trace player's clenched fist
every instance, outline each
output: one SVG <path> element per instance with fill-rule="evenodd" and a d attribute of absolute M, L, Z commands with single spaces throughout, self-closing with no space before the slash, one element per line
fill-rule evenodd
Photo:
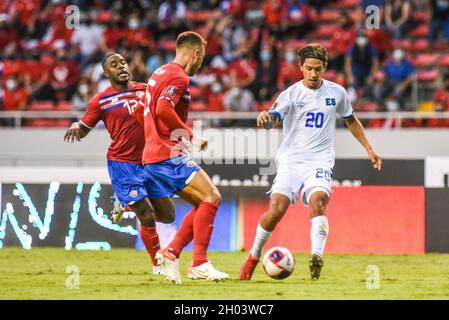
<path fill-rule="evenodd" d="M 191 142 L 194 146 L 198 147 L 200 151 L 202 151 L 206 149 L 208 145 L 208 140 L 204 139 L 206 138 L 198 137 L 193 137 L 191 141 Z"/>

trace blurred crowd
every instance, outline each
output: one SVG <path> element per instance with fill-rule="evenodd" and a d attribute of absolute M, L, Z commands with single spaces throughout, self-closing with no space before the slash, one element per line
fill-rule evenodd
<path fill-rule="evenodd" d="M 113 0 L 1 0 L 0 5 L 0 111 L 29 110 L 85 110 L 89 97 L 110 85 L 103 75 L 100 62 L 105 53 L 113 51 L 120 52 L 128 61 L 133 80 L 146 82 L 148 78 L 159 66 L 173 59 L 176 35 L 184 30 L 196 30 L 207 39 L 206 56 L 201 72 L 191 79 L 192 111 L 255 111 L 266 109 L 281 91 L 302 78 L 298 68 L 297 49 L 309 42 L 321 42 L 330 52 L 329 67 L 323 77 L 344 85 L 357 111 L 415 110 L 449 111 L 449 56 L 443 56 L 449 49 L 449 0 L 379 0 L 375 1 L 341 0 L 332 1 L 282 0 L 249 1 L 241 0 L 154 1 L 146 0 L 122 1 Z M 402 126 L 420 126 L 449 127 L 449 119 L 435 120 L 410 120 Z M 220 120 L 212 123 L 217 126 L 253 126 L 255 121 L 239 120 Z M 384 127 L 395 126 L 394 120 L 371 120 L 365 124 L 371 127 Z M 370 18 L 369 4 L 379 7 L 379 17 Z M 70 5 L 75 5 L 79 12 L 79 24 L 76 28 L 76 13 Z M 367 28 L 367 20 L 374 24 L 374 29 Z M 420 101 L 433 101 L 433 103 L 420 105 Z"/>

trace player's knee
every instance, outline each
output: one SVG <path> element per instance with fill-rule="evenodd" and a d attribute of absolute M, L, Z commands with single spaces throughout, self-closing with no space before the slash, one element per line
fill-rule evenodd
<path fill-rule="evenodd" d="M 163 223 L 165 224 L 169 224 L 174 222 L 175 218 L 174 210 L 169 212 L 163 212 L 165 213 L 161 215 L 157 215 L 158 220 Z"/>
<path fill-rule="evenodd" d="M 222 199 L 220 192 L 216 189 L 214 189 L 208 194 L 205 200 L 207 202 L 213 203 L 217 205 L 218 205 L 221 203 Z"/>

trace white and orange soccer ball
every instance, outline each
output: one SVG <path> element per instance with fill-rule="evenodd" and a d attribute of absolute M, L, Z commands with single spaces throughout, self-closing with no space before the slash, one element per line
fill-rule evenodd
<path fill-rule="evenodd" d="M 288 277 L 293 273 L 295 266 L 295 260 L 289 249 L 282 247 L 273 247 L 266 252 L 263 258 L 262 263 L 264 269 L 267 275 L 274 279 L 279 280 L 284 279 Z"/>

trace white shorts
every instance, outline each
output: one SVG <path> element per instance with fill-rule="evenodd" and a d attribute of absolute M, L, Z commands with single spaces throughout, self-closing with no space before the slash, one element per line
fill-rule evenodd
<path fill-rule="evenodd" d="M 330 196 L 332 180 L 332 169 L 326 164 L 297 164 L 293 165 L 282 165 L 278 166 L 278 170 L 271 189 L 268 193 L 272 195 L 274 193 L 279 193 L 288 197 L 292 203 L 296 204 L 300 191 L 302 194 L 302 203 L 306 206 L 308 206 L 310 197 L 315 191 L 325 191 L 329 197 Z"/>

